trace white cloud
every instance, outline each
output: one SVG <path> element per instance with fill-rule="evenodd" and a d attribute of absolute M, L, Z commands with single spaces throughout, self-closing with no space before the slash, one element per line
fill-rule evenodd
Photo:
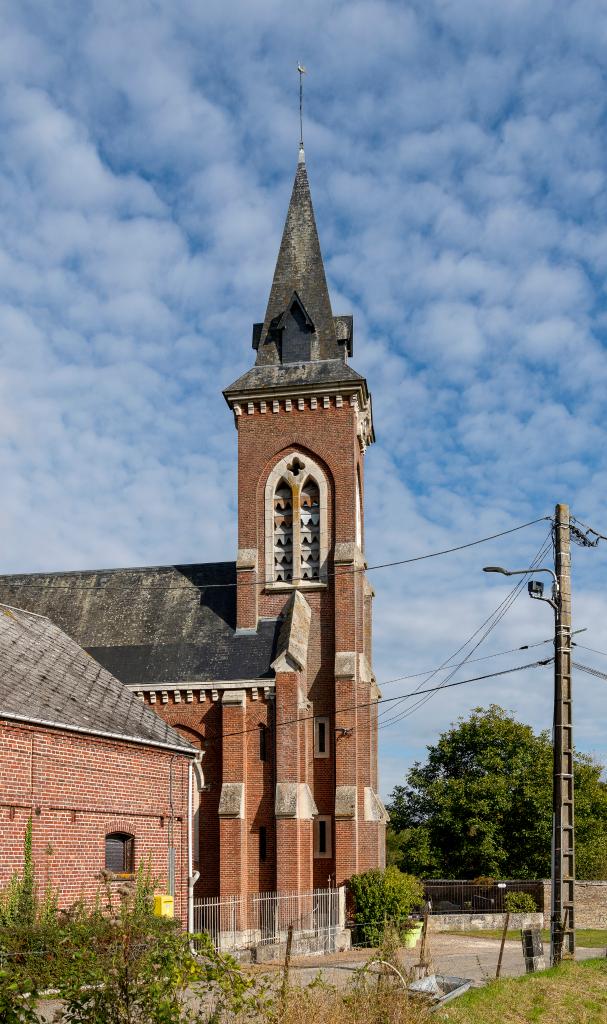
<path fill-rule="evenodd" d="M 53 9 L 9 2 L 3 7 L 0 46 L 2 161 L 0 169 L 0 462 L 5 571 L 231 558 L 235 549 L 235 433 L 219 390 L 251 364 L 250 325 L 263 317 L 294 168 L 297 138 L 297 59 L 309 66 L 305 83 L 306 149 L 319 229 L 336 311 L 356 313 L 354 366 L 369 374 L 379 443 L 367 456 L 367 539 L 371 563 L 441 548 L 547 513 L 561 499 L 602 527 L 607 477 L 605 434 L 605 99 L 603 87 L 607 17 L 598 0 L 518 0 L 503 6 L 460 0 L 307 3 L 287 9 L 276 0 L 118 4 L 105 1 Z M 500 594 L 478 571 L 486 560 L 528 561 L 543 537 L 543 526 L 465 554 L 377 574 L 375 661 L 378 678 L 414 671 L 446 656 L 484 619 Z M 437 698 L 382 736 L 388 789 L 437 732 L 472 704 L 497 698 L 537 726 L 549 724 L 549 671 L 539 672 Z M 575 550 L 576 613 L 588 623 L 590 647 L 601 644 L 603 554 Z M 493 651 L 544 637 L 551 624 L 522 598 L 492 635 Z M 590 680 L 576 705 L 580 743 L 607 755 L 598 722 L 602 691 Z"/>

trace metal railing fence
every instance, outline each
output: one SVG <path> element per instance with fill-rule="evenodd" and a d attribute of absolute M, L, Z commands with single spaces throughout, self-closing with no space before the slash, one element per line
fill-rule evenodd
<path fill-rule="evenodd" d="M 432 914 L 458 914 L 503 913 L 505 909 L 505 898 L 507 893 L 522 892 L 530 894 L 535 901 L 537 911 L 543 911 L 544 894 L 542 882 L 513 880 L 505 881 L 471 882 L 456 880 L 426 880 L 423 884 L 428 912 Z"/>
<path fill-rule="evenodd" d="M 345 905 L 344 890 L 340 888 L 315 889 L 309 892 L 274 892 L 200 898 L 194 900 L 194 932 L 207 932 L 218 950 L 236 950 L 284 942 L 292 925 L 295 938 L 318 939 L 315 947 L 330 951 L 334 948 L 336 932 L 345 927 Z"/>

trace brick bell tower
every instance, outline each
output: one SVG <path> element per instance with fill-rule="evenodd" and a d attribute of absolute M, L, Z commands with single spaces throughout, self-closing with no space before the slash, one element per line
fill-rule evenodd
<path fill-rule="evenodd" d="M 345 882 L 354 873 L 384 864 L 386 812 L 377 794 L 377 688 L 371 665 L 371 610 L 373 591 L 364 574 L 364 455 L 374 439 L 371 402 L 366 380 L 347 364 L 353 348 L 352 317 L 332 315 L 302 146 L 264 322 L 252 327 L 256 365 L 224 391 L 238 430 L 237 635 L 256 634 L 260 620 L 277 619 L 272 720 L 266 740 L 273 765 L 272 793 L 262 800 L 247 785 L 247 699 L 223 707 L 223 781 L 234 786 L 233 808 L 220 821 L 220 853 L 231 862 L 222 891 L 245 889 L 253 858 L 262 854 L 272 862 L 276 890 L 302 890 Z"/>

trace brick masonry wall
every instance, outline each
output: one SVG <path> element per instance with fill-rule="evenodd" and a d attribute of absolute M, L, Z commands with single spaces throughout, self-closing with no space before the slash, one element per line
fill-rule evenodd
<path fill-rule="evenodd" d="M 589 881 L 582 881 L 578 880 L 575 884 L 575 915 L 577 928 L 607 928 L 607 880 Z M 544 927 L 550 927 L 551 899 L 551 880 L 544 880 Z"/>
<path fill-rule="evenodd" d="M 236 713 L 247 736 L 223 749 L 222 689 L 217 690 L 217 700 L 200 702 L 197 692 L 190 703 L 175 702 L 171 694 L 165 704 L 153 703 L 154 710 L 204 752 L 202 764 L 205 783 L 200 812 L 200 879 L 195 888 L 198 897 L 241 890 L 246 875 L 249 891 L 271 891 L 277 887 L 279 877 L 295 878 L 294 863 L 276 864 L 277 824 L 274 814 L 276 764 L 285 760 L 279 749 L 283 730 L 274 728 L 274 718 L 281 712 L 260 688 L 246 690 L 245 707 Z M 331 858 L 313 858 L 313 885 L 319 887 L 344 881 L 352 872 L 383 864 L 386 828 L 377 822 L 364 822 L 364 786 L 377 787 L 377 714 L 364 709 L 342 714 L 337 724 L 354 729 L 350 736 L 336 736 L 336 685 L 334 669 L 336 649 L 371 656 L 371 597 L 362 572 L 314 589 L 302 591 L 312 610 L 306 672 L 300 683 L 315 715 L 329 715 L 330 758 L 313 757 L 313 721 L 303 721 L 292 733 L 297 735 L 296 779 L 309 785 L 320 814 L 334 815 L 336 771 L 342 783 L 358 785 L 358 821 L 332 824 Z M 291 595 L 290 589 L 251 588 L 251 581 L 265 579 L 265 484 L 275 465 L 290 452 L 308 453 L 324 470 L 328 483 L 329 570 L 333 570 L 332 553 L 336 542 L 354 543 L 356 536 L 356 475 L 363 496 L 364 465 L 357 437 L 356 411 L 345 401 L 340 408 L 332 397 L 329 407 L 312 409 L 308 398 L 300 410 L 294 402 L 288 412 L 282 400 L 279 412 L 260 412 L 258 402 L 253 413 L 238 417 L 238 491 L 239 529 L 238 548 L 257 550 L 257 573 L 247 569 L 239 572 L 238 621 L 242 628 L 254 628 L 258 617 L 279 617 Z M 217 814 L 223 781 L 245 781 L 245 817 L 243 822 L 226 819 L 220 824 Z M 312 843 L 311 823 L 300 822 L 292 851 L 281 835 L 280 846 L 289 860 L 298 860 L 302 886 L 309 875 L 301 843 Z M 340 685 L 347 704 L 369 701 L 370 685 L 356 679 Z M 258 725 L 267 725 L 268 760 L 260 761 Z M 266 827 L 268 855 L 263 863 L 259 856 L 259 829 Z M 284 729 L 284 744 L 293 740 Z"/>
<path fill-rule="evenodd" d="M 383 826 L 364 822 L 363 787 L 377 784 L 377 746 L 376 717 L 364 709 L 336 715 L 336 684 L 334 672 L 336 650 L 354 652 L 371 657 L 371 600 L 365 601 L 364 573 L 358 573 L 336 580 L 330 577 L 328 587 L 303 591 L 312 611 L 305 690 L 315 715 L 330 715 L 331 756 L 326 759 L 313 758 L 312 723 L 308 723 L 310 735 L 300 754 L 299 779 L 309 783 L 320 814 L 333 814 L 336 783 L 358 785 L 358 822 L 332 823 L 332 858 L 314 858 L 314 885 L 325 886 L 330 878 L 340 884 L 354 871 L 376 866 L 383 861 Z M 275 465 L 290 452 L 309 453 L 324 471 L 328 482 L 329 573 L 333 570 L 332 554 L 335 543 L 353 543 L 356 538 L 357 477 L 364 507 L 364 463 L 357 437 L 356 410 L 346 401 L 339 407 L 333 397 L 326 409 L 320 400 L 315 409 L 306 398 L 301 409 L 293 403 L 289 411 L 282 401 L 278 412 L 272 412 L 270 401 L 264 414 L 256 403 L 253 413 L 238 417 L 239 474 L 238 478 L 239 530 L 238 548 L 258 551 L 258 579 L 265 577 L 266 557 L 265 514 L 265 484 Z M 270 617 L 280 615 L 291 593 L 258 588 L 257 614 Z M 339 685 L 344 697 L 343 705 L 369 701 L 369 684 L 355 681 Z M 335 735 L 335 725 L 352 728 L 351 736 Z"/>
<path fill-rule="evenodd" d="M 159 749 L 54 730 L 0 721 L 0 889 L 6 885 L 14 872 L 23 869 L 23 837 L 30 814 L 33 822 L 33 855 L 38 885 L 43 889 L 47 883 L 58 889 L 60 906 L 65 907 L 78 899 L 93 900 L 100 888 L 99 873 L 105 866 L 105 834 L 115 831 L 125 831 L 134 835 L 135 865 L 150 858 L 153 876 L 158 879 L 158 891 L 166 891 L 170 819 L 169 778 L 172 763 L 173 785 L 173 844 L 176 850 L 175 914 L 187 923 L 187 758 Z"/>
<path fill-rule="evenodd" d="M 220 690 L 216 700 L 200 702 L 197 693 L 191 703 L 176 703 L 171 693 L 166 705 L 156 703 L 150 706 L 195 746 L 203 749 L 202 768 L 204 779 L 204 790 L 200 796 L 199 831 L 199 860 L 197 866 L 201 876 L 194 889 L 197 897 L 218 895 L 221 889 L 220 866 L 225 859 L 223 891 L 227 892 L 229 872 L 241 870 L 236 864 L 239 848 L 226 846 L 228 835 L 241 834 L 241 825 L 224 830 L 226 839 L 221 850 L 218 810 L 223 781 L 238 781 L 234 770 L 240 761 L 235 753 L 236 764 L 230 765 L 230 750 L 225 756 L 222 735 L 224 727 L 223 711 L 238 711 L 243 720 L 236 731 L 247 730 L 240 742 L 246 753 L 246 790 L 244 830 L 248 848 L 248 886 L 253 891 L 272 891 L 276 885 L 274 794 L 274 766 L 273 701 L 268 699 L 260 688 L 254 691 L 246 690 L 245 710 L 222 707 Z M 261 825 L 267 829 L 267 856 L 263 863 L 259 856 L 259 832 Z M 260 760 L 259 726 L 267 726 L 267 760 Z M 233 878 L 233 885 L 240 884 L 240 875 Z"/>

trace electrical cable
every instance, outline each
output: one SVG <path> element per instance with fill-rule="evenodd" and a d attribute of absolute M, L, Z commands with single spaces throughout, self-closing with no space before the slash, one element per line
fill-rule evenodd
<path fill-rule="evenodd" d="M 548 657 L 525 665 L 519 665 L 509 669 L 504 669 L 500 672 L 491 672 L 481 676 L 475 676 L 470 679 L 461 679 L 454 683 L 440 684 L 427 690 L 414 690 L 410 697 L 423 693 L 436 693 L 442 689 L 450 689 L 457 686 L 464 686 L 469 683 L 477 683 L 487 679 L 494 679 L 499 676 L 511 675 L 517 672 L 524 672 L 530 669 L 539 669 L 554 664 L 554 657 Z M 259 726 L 252 726 L 248 729 L 242 729 L 231 732 L 219 732 L 205 737 L 203 741 L 204 747 L 218 740 L 236 736 L 242 736 L 252 732 L 257 732 Z M 387 703 L 400 697 L 383 697 L 379 700 L 374 700 L 338 709 L 336 715 L 362 708 L 370 708 L 379 703 Z M 572 665 L 581 672 L 607 680 L 607 673 L 573 661 Z M 277 728 L 313 720 L 315 715 L 308 715 L 301 718 L 295 718 L 276 723 Z M 56 756 L 47 751 L 44 758 L 58 761 L 62 764 L 64 760 L 64 755 Z M 105 769 L 91 767 L 90 771 L 96 771 L 100 774 L 105 774 Z M 148 777 L 149 769 L 144 774 L 134 773 L 137 777 Z M 22 723 L 14 723 L 15 727 Z"/>
<path fill-rule="evenodd" d="M 398 567 L 461 551 L 508 535 L 544 521 L 552 521 L 552 516 L 542 516 L 536 519 L 485 537 L 448 548 L 408 558 L 366 566 L 338 569 L 323 574 L 321 582 L 326 578 L 363 573 L 380 569 Z M 63 585 L 27 582 L 20 582 L 14 576 L 6 575 L 0 577 L 0 582 L 15 589 L 64 590 L 88 590 L 92 592 L 104 593 L 142 586 L 135 582 L 118 584 L 112 587 L 100 586 Z M 192 587 L 197 591 L 243 587 L 264 587 L 277 582 L 273 579 L 260 581 L 205 584 L 189 581 Z M 144 588 L 148 591 L 163 590 L 187 590 L 186 585 L 163 585 L 159 584 Z M 82 573 L 93 573 L 99 576 L 110 575 L 118 570 L 83 570 Z M 150 571 L 144 567 L 127 568 L 119 571 L 132 572 Z M 308 578 L 294 577 L 286 583 L 311 582 Z M 167 569 L 180 568 L 175 566 L 148 567 L 150 568 Z M 31 576 L 40 575 L 55 575 L 35 573 Z"/>
<path fill-rule="evenodd" d="M 525 582 L 525 577 L 516 584 L 510 593 L 484 621 L 470 637 L 462 644 L 458 650 L 437 669 L 430 673 L 426 682 L 440 670 L 450 667 L 448 663 L 464 650 L 487 625 L 488 627 L 480 639 L 468 653 L 453 669 L 443 681 L 448 682 L 462 665 L 466 663 L 491 631 L 495 627 L 518 596 Z M 532 561 L 532 567 L 543 558 L 550 538 L 546 538 Z M 408 709 L 411 713 L 426 702 L 428 698 L 414 704 L 412 708 Z M 391 724 L 387 720 L 383 725 Z M 406 713 L 401 717 L 409 717 Z"/>
<path fill-rule="evenodd" d="M 530 669 L 542 667 L 552 663 L 555 659 L 551 658 L 545 659 L 463 680 L 440 685 L 424 690 L 416 690 L 407 696 L 414 696 L 418 694 L 433 693 L 444 688 L 451 688 L 466 684 L 498 677 Z M 379 704 L 389 703 L 403 699 L 402 696 L 398 696 L 365 702 L 360 702 L 353 705 L 335 709 L 335 716 L 358 709 L 373 707 Z M 205 737 L 205 745 L 209 742 L 247 734 L 258 731 L 259 726 L 254 726 L 246 729 L 229 732 L 222 732 Z M 293 718 L 274 723 L 276 729 L 292 724 L 298 724 L 305 721 L 313 721 L 318 715 L 310 715 Z"/>
<path fill-rule="evenodd" d="M 579 643 L 575 641 L 572 641 L 572 646 L 578 647 L 587 651 L 603 656 L 607 657 L 607 653 L 587 646 Z"/>
<path fill-rule="evenodd" d="M 555 643 L 552 637 L 543 641 L 527 644 L 492 654 L 472 659 L 467 659 L 466 664 L 473 664 L 503 656 L 508 654 L 531 649 L 550 643 Z M 381 683 L 382 688 L 387 685 L 397 682 L 404 681 L 438 672 L 442 669 L 447 669 L 452 667 L 450 658 L 448 663 L 444 663 L 436 668 L 421 670 L 417 672 L 386 680 Z M 458 663 L 459 668 L 462 663 Z"/>
<path fill-rule="evenodd" d="M 533 662 L 462 680 L 439 685 L 428 689 L 413 691 L 409 696 L 432 693 L 445 688 L 452 688 L 476 682 L 483 681 L 536 668 L 545 667 L 555 660 L 551 657 Z M 248 728 L 229 732 L 222 731 L 212 734 L 206 734 L 202 741 L 203 749 L 212 743 L 235 737 L 259 732 L 259 723 Z M 359 703 L 335 709 L 335 716 L 348 712 L 402 700 L 401 696 L 387 698 Z M 313 721 L 317 716 L 313 714 L 294 718 L 273 723 L 276 729 L 307 721 Z M 61 725 L 57 724 L 57 728 L 70 732 L 69 724 Z M 15 720 L 12 726 L 17 727 L 28 723 Z M 97 771 L 103 773 L 107 770 L 102 768 L 97 769 L 91 768 L 91 771 Z M 55 759 L 63 762 L 66 758 L 62 755 Z M 45 758 L 53 758 L 53 754 L 45 753 Z M 103 735 L 97 738 L 103 739 Z M 128 742 L 127 736 L 124 742 Z"/>
<path fill-rule="evenodd" d="M 572 661 L 572 666 L 583 672 L 601 679 L 607 680 L 607 673 L 601 671 L 597 669 L 582 664 L 574 661 Z"/>
<path fill-rule="evenodd" d="M 600 540 L 607 541 L 607 536 L 603 534 L 591 527 L 581 521 L 574 516 L 570 516 L 571 521 L 578 524 L 581 527 L 596 537 Z"/>
<path fill-rule="evenodd" d="M 529 574 L 525 574 L 515 585 L 509 594 L 463 645 L 458 650 L 448 661 L 453 660 L 461 651 L 465 649 L 484 627 L 488 626 L 486 630 L 465 658 L 460 661 L 449 673 L 443 682 L 447 683 L 456 673 L 498 624 L 518 597 L 524 586 Z M 401 713 L 384 720 L 377 728 L 381 729 L 408 717 L 430 700 L 431 695 L 419 701 Z M 529 568 L 534 568 L 544 557 L 552 541 L 552 531 L 540 547 Z M 430 674 L 430 678 L 447 665 L 443 663 L 442 667 Z"/>
<path fill-rule="evenodd" d="M 490 633 L 500 622 L 521 593 L 527 576 L 522 578 L 516 585 L 502 604 L 496 611 L 485 631 L 466 657 L 455 667 L 450 671 L 443 682 L 448 683 L 462 666 L 468 661 L 470 654 L 474 653 Z M 384 728 L 408 718 L 432 699 L 433 694 L 430 694 L 391 718 L 383 721 L 378 728 Z M 532 565 L 543 559 L 548 548 L 545 544 L 543 549 L 541 549 Z"/>

